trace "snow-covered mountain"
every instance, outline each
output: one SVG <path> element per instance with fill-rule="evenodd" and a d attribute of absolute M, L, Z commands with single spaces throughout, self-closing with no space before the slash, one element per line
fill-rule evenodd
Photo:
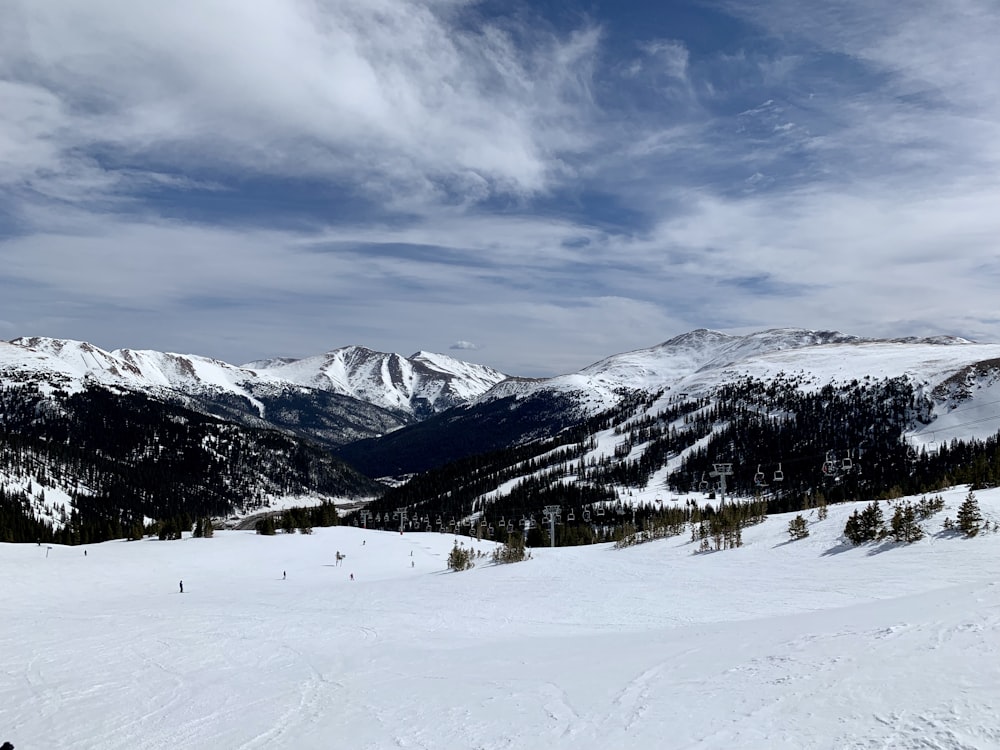
<path fill-rule="evenodd" d="M 348 446 L 339 452 L 346 460 L 371 475 L 419 472 L 477 452 L 491 451 L 550 437 L 569 426 L 614 410 L 621 425 L 605 440 L 612 445 L 631 431 L 628 421 L 659 420 L 683 402 L 717 403 L 720 391 L 748 380 L 768 384 L 781 383 L 801 394 L 817 393 L 829 386 L 841 393 L 853 383 L 874 384 L 899 378 L 920 408 L 896 418 L 900 436 L 916 450 L 956 439 L 983 439 L 1000 431 L 1000 344 L 981 344 L 955 337 L 878 340 L 834 332 L 787 328 L 768 330 L 742 336 L 701 329 L 671 339 L 652 347 L 611 356 L 573 373 L 546 379 L 508 378 L 466 407 L 378 440 L 378 445 Z M 755 397 L 749 408 L 766 412 L 768 398 Z M 643 438 L 625 455 L 640 456 L 649 438 Z M 658 482 L 683 459 L 678 455 L 657 476 Z M 615 450 L 599 450 L 586 458 L 603 461 Z M 683 430 L 686 422 L 680 421 L 672 429 Z M 730 418 L 722 415 L 719 428 Z"/>
<path fill-rule="evenodd" d="M 1000 428 L 1000 344 L 980 344 L 958 338 L 875 340 L 835 332 L 780 328 L 738 337 L 702 328 L 645 349 L 614 355 L 570 375 L 534 380 L 508 377 L 492 369 L 422 352 L 408 358 L 352 346 L 300 360 L 276 359 L 236 366 L 204 357 L 137 350 L 105 351 L 83 342 L 28 337 L 0 344 L 0 384 L 10 392 L 0 420 L 36 432 L 32 456 L 9 454 L 21 487 L 35 482 L 29 470 L 43 453 L 54 464 L 64 460 L 52 446 L 67 444 L 64 425 L 54 418 L 35 429 L 33 413 L 77 413 L 73 429 L 83 433 L 104 403 L 113 403 L 136 432 L 130 443 L 157 454 L 176 452 L 176 445 L 159 442 L 174 412 L 154 413 L 159 400 L 248 427 L 273 428 L 324 446 L 367 477 L 416 477 L 405 488 L 415 494 L 381 498 L 390 508 L 419 504 L 429 514 L 465 512 L 488 505 L 526 513 L 536 504 L 571 502 L 579 507 L 625 496 L 653 501 L 664 488 L 686 491 L 703 484 L 716 461 L 738 466 L 728 488 L 749 495 L 761 490 L 756 474 L 785 475 L 781 496 L 795 501 L 819 491 L 841 499 L 906 486 L 916 492 L 966 470 L 959 460 L 941 455 L 940 446 L 995 436 Z M 819 468 L 831 457 L 867 463 L 865 474 L 849 474 L 834 488 Z"/>
<path fill-rule="evenodd" d="M 262 377 L 347 395 L 392 411 L 399 411 L 418 416 L 425 416 L 471 401 L 505 379 L 506 375 L 492 368 L 460 361 L 445 355 L 421 351 L 407 358 L 398 354 L 377 352 L 361 346 L 347 346 L 317 356 L 296 360 L 280 359 L 251 363 L 243 366 Z"/>
<path fill-rule="evenodd" d="M 684 393 L 693 396 L 708 394 L 723 384 L 748 376 L 768 381 L 781 374 L 798 374 L 802 387 L 818 388 L 830 383 L 870 378 L 906 377 L 922 388 L 932 389 L 963 370 L 1000 357 L 1000 344 L 981 344 L 957 337 L 881 339 L 864 338 L 839 332 L 784 328 L 738 336 L 705 329 L 694 330 L 649 348 L 613 355 L 571 374 L 540 380 L 507 379 L 483 396 L 486 400 L 544 392 L 573 393 L 583 408 L 592 414 L 618 403 L 624 391 L 664 392 L 668 396 Z"/>
<path fill-rule="evenodd" d="M 209 357 L 133 349 L 106 351 L 86 342 L 40 337 L 24 337 L 0 343 L 0 379 L 34 380 L 44 388 L 76 392 L 93 385 L 141 391 L 150 395 L 182 401 L 185 405 L 235 419 L 241 414 L 285 428 L 320 422 L 313 432 L 325 442 L 338 444 L 390 431 L 415 420 L 474 399 L 507 376 L 491 368 L 463 362 L 444 355 L 420 352 L 408 358 L 355 346 L 337 349 L 322 355 L 299 360 L 277 359 L 237 366 Z M 338 417 L 331 423 L 331 413 Z"/>

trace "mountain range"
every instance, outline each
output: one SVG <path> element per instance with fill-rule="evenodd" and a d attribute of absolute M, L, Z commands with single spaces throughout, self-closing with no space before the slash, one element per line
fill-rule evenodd
<path fill-rule="evenodd" d="M 80 403 L 98 393 L 141 398 L 142 409 L 186 410 L 254 434 L 270 430 L 334 453 L 352 467 L 373 478 L 422 475 L 490 453 L 496 481 L 478 482 L 471 503 L 503 502 L 517 486 L 540 478 L 536 458 L 575 445 L 571 457 L 551 467 L 544 493 L 571 486 L 646 500 L 670 488 L 678 489 L 694 475 L 690 464 L 704 453 L 741 455 L 751 476 L 758 463 L 782 461 L 771 452 L 714 444 L 738 423 L 747 432 L 747 413 L 766 420 L 763 440 L 780 438 L 771 423 L 781 422 L 788 436 L 817 417 L 809 410 L 840 415 L 841 428 L 821 427 L 828 450 L 816 443 L 783 449 L 788 455 L 822 459 L 825 451 L 861 452 L 888 419 L 893 429 L 881 437 L 883 452 L 893 443 L 913 453 L 959 440 L 984 440 L 1000 430 L 1000 344 L 982 344 L 955 337 L 878 340 L 831 331 L 775 329 L 739 336 L 699 328 L 643 350 L 612 355 L 577 372 L 544 379 L 521 378 L 439 354 L 420 352 L 408 357 L 352 345 L 302 359 L 279 358 L 234 365 L 207 357 L 128 349 L 106 351 L 85 342 L 36 337 L 0 342 L 0 388 L 29 388 L 36 409 L 69 414 L 71 400 L 81 414 Z M 0 464 L 0 486 L 22 486 L 32 472 L 13 468 Z M 605 466 L 610 462 L 622 467 L 643 464 L 644 470 L 623 480 Z M 1 413 L 8 445 L 16 431 L 11 415 Z M 506 457 L 524 463 L 522 471 L 503 466 Z M 896 403 L 892 415 L 881 415 L 881 403 Z M 603 466 L 600 472 L 579 468 L 585 465 Z M 402 502 L 389 491 L 387 502 Z"/>

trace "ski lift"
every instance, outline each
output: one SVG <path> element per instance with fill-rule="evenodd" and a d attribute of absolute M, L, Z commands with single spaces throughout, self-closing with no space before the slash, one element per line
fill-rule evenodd
<path fill-rule="evenodd" d="M 704 472 L 702 472 L 700 481 L 698 486 L 701 492 L 708 492 L 710 488 L 710 484 L 704 477 Z"/>
<path fill-rule="evenodd" d="M 603 506 L 598 506 L 596 510 L 596 515 L 599 517 L 603 517 L 605 514 L 605 510 Z"/>
<path fill-rule="evenodd" d="M 822 471 L 824 475 L 833 476 L 838 473 L 837 463 L 833 456 L 833 451 L 827 451 L 826 458 L 822 466 Z"/>
<path fill-rule="evenodd" d="M 761 469 L 761 465 L 758 464 L 756 472 L 754 476 L 754 484 L 759 487 L 766 487 L 767 485 L 764 473 Z"/>
<path fill-rule="evenodd" d="M 436 524 L 439 528 L 442 524 L 442 518 L 439 514 L 436 518 Z"/>
<path fill-rule="evenodd" d="M 425 528 L 426 533 L 427 532 L 431 532 L 432 530 L 432 525 L 428 523 Z"/>
<path fill-rule="evenodd" d="M 845 472 L 850 472 L 853 468 L 853 464 L 852 460 L 849 454 L 842 460 L 841 469 Z"/>
<path fill-rule="evenodd" d="M 491 524 L 488 528 L 488 534 L 489 536 L 493 536 L 495 532 L 494 528 Z"/>
<path fill-rule="evenodd" d="M 381 523 L 382 521 L 382 517 L 381 513 L 377 513 L 375 517 L 376 524 L 377 523 Z"/>
<path fill-rule="evenodd" d="M 588 508 L 582 511 L 582 519 L 585 523 L 589 523 L 591 520 L 591 512 Z"/>
<path fill-rule="evenodd" d="M 570 509 L 566 517 L 566 522 L 571 522 L 575 521 L 575 515 L 574 510 Z"/>
<path fill-rule="evenodd" d="M 506 525 L 506 528 L 509 533 L 511 533 L 514 531 L 515 527 L 513 520 L 509 520 Z"/>
<path fill-rule="evenodd" d="M 773 478 L 772 482 L 782 482 L 784 478 L 783 472 L 781 468 L 781 463 L 779 463 L 778 468 L 775 472 Z"/>

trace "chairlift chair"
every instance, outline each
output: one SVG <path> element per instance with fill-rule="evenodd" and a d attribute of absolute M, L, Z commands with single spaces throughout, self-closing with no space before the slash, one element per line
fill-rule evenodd
<path fill-rule="evenodd" d="M 571 522 L 575 521 L 575 514 L 574 512 L 571 508 L 567 514 L 566 519 L 567 522 Z"/>
<path fill-rule="evenodd" d="M 853 463 L 849 453 L 842 461 L 841 467 L 844 472 L 850 472 L 853 468 Z"/>
<path fill-rule="evenodd" d="M 599 517 L 603 517 L 605 514 L 605 510 L 603 506 L 598 506 L 596 510 L 596 515 Z"/>
<path fill-rule="evenodd" d="M 826 458 L 822 466 L 822 473 L 829 476 L 838 474 L 837 463 L 833 457 L 833 451 L 827 451 Z"/>
<path fill-rule="evenodd" d="M 781 464 L 779 462 L 778 469 L 774 472 L 773 482 L 782 482 L 784 478 L 783 472 L 781 468 Z"/>
<path fill-rule="evenodd" d="M 585 523 L 589 523 L 591 520 L 591 513 L 589 509 L 585 509 L 582 513 L 582 519 Z"/>
<path fill-rule="evenodd" d="M 495 532 L 495 529 L 492 525 L 488 527 L 488 534 L 489 536 L 493 536 Z"/>
<path fill-rule="evenodd" d="M 754 476 L 754 484 L 759 487 L 766 487 L 767 485 L 764 473 L 762 472 L 760 463 L 758 464 L 756 472 Z"/>

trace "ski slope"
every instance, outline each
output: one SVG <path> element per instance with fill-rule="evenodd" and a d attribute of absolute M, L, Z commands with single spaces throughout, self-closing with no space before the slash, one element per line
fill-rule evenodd
<path fill-rule="evenodd" d="M 263 537 L 245 532 L 217 532 L 216 538 L 108 543 L 83 547 L 0 545 L 0 738 L 23 748 L 102 750 L 312 748 L 571 748 L 580 750 L 622 748 L 987 748 L 1000 747 L 1000 534 L 967 539 L 936 533 L 966 495 L 963 487 L 943 493 L 949 507 L 923 525 L 930 534 L 917 544 L 844 547 L 839 536 L 854 505 L 831 506 L 827 521 L 811 517 L 810 538 L 789 543 L 785 515 L 746 530 L 741 549 L 695 555 L 688 535 L 617 551 L 608 546 L 534 550 L 531 561 L 499 568 L 482 559 L 471 572 L 449 573 L 444 565 L 453 535 L 384 533 L 351 528 L 317 529 L 313 535 Z M 986 518 L 1000 520 L 1000 490 L 976 492 Z"/>

